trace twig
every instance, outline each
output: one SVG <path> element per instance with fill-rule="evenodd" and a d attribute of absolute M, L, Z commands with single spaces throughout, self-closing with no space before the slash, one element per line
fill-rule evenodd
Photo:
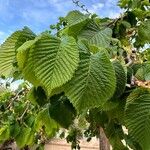
<path fill-rule="evenodd" d="M 12 98 L 10 103 L 9 104 L 6 109 L 10 109 L 8 108 L 12 107 L 13 102 L 18 98 L 19 94 L 23 92 L 25 89 L 24 89 L 20 91 L 15 95 L 16 96 Z"/>
<path fill-rule="evenodd" d="M 22 114 L 18 119 L 18 120 L 22 120 L 27 111 L 28 111 L 29 107 L 29 103 L 27 103 L 27 107 L 26 108 Z"/>
<path fill-rule="evenodd" d="M 91 14 L 85 6 L 86 5 L 80 4 L 82 3 L 78 0 L 72 0 L 72 1 L 75 5 L 79 7 L 88 14 L 90 15 Z"/>

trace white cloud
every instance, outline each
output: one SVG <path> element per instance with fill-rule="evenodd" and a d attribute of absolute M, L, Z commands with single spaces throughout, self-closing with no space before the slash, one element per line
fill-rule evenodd
<path fill-rule="evenodd" d="M 61 14 L 58 15 L 64 15 L 65 14 L 75 6 L 72 2 L 71 0 L 64 0 L 66 1 L 62 0 L 48 0 L 48 1 L 50 5 L 50 6 L 54 8 L 54 11 L 56 11 Z"/>
<path fill-rule="evenodd" d="M 44 5 L 43 3 L 40 7 L 40 1 L 42 4 L 42 0 L 32 1 L 32 5 L 35 7 L 31 7 L 29 6 L 23 9 L 21 13 L 22 13 L 21 17 L 24 19 L 22 21 L 28 24 L 34 24 L 37 28 L 37 24 L 44 25 L 49 25 L 51 23 L 56 23 L 58 17 L 66 15 L 67 12 L 72 9 L 74 5 L 73 6 L 72 1 L 68 0 L 64 3 L 64 0 L 45 0 Z M 37 3 L 38 1 L 38 5 Z"/>
<path fill-rule="evenodd" d="M 97 3 L 95 4 L 94 4 L 90 7 L 92 8 L 88 10 L 92 13 L 96 13 L 101 10 L 104 6 L 104 4 L 102 3 Z"/>
<path fill-rule="evenodd" d="M 24 10 L 22 14 L 22 16 L 25 20 L 25 21 L 33 24 L 36 23 L 44 24 L 46 21 L 46 24 L 48 20 L 49 21 L 52 17 L 53 19 L 53 15 L 51 15 L 51 13 L 46 10 L 41 9 L 43 10 L 35 9 L 30 10 L 26 9 L 28 10 Z"/>
<path fill-rule="evenodd" d="M 102 3 L 98 3 L 93 5 L 92 4 L 93 9 L 98 10 L 96 9 L 100 9 L 104 7 L 104 4 Z"/>

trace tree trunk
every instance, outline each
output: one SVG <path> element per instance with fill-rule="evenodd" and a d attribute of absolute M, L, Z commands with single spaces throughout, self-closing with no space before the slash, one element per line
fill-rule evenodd
<path fill-rule="evenodd" d="M 100 127 L 100 131 L 99 144 L 99 149 L 102 150 L 110 150 L 110 145 L 108 140 L 106 136 L 102 127 Z"/>

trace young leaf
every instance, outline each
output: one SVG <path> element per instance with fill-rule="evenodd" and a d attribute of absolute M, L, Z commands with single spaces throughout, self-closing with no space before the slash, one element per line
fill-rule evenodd
<path fill-rule="evenodd" d="M 81 30 L 87 23 L 89 19 L 87 18 L 90 16 L 86 15 L 85 15 L 78 11 L 72 11 L 70 12 L 69 12 L 65 18 L 68 24 L 67 23 L 67 28 L 61 32 L 63 33 L 61 34 L 66 34 L 66 33 L 71 36 L 76 37 Z"/>
<path fill-rule="evenodd" d="M 18 147 L 21 148 L 25 147 L 24 146 L 28 144 L 28 141 L 30 137 L 31 132 L 31 128 L 27 127 L 22 127 L 20 131 L 20 132 L 15 139 Z"/>
<path fill-rule="evenodd" d="M 0 141 L 4 141 L 9 139 L 10 135 L 10 130 L 8 125 L 6 125 L 0 128 Z"/>
<path fill-rule="evenodd" d="M 15 138 L 20 132 L 20 128 L 21 129 L 18 123 L 17 122 L 11 125 L 10 126 L 10 133 L 11 137 Z"/>
<path fill-rule="evenodd" d="M 37 132 L 41 131 L 40 130 L 43 126 L 45 127 L 45 131 L 48 136 L 50 137 L 54 135 L 58 128 L 58 124 L 50 117 L 48 109 L 43 109 L 45 110 L 40 111 L 37 116 L 35 122 L 34 127 Z"/>
<path fill-rule="evenodd" d="M 85 15 L 80 12 L 75 10 L 76 11 L 73 11 L 69 12 L 65 18 L 67 20 L 68 26 L 74 26 L 80 24 L 80 23 L 85 21 L 86 19 L 87 21 L 88 15 Z"/>

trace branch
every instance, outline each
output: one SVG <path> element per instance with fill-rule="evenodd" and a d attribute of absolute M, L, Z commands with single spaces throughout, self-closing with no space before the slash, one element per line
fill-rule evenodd
<path fill-rule="evenodd" d="M 150 90 L 150 80 L 146 81 L 138 80 L 134 75 L 131 80 L 131 84 L 126 84 L 126 87 L 132 88 L 130 87 L 136 86 L 144 88 L 149 88 Z"/>

